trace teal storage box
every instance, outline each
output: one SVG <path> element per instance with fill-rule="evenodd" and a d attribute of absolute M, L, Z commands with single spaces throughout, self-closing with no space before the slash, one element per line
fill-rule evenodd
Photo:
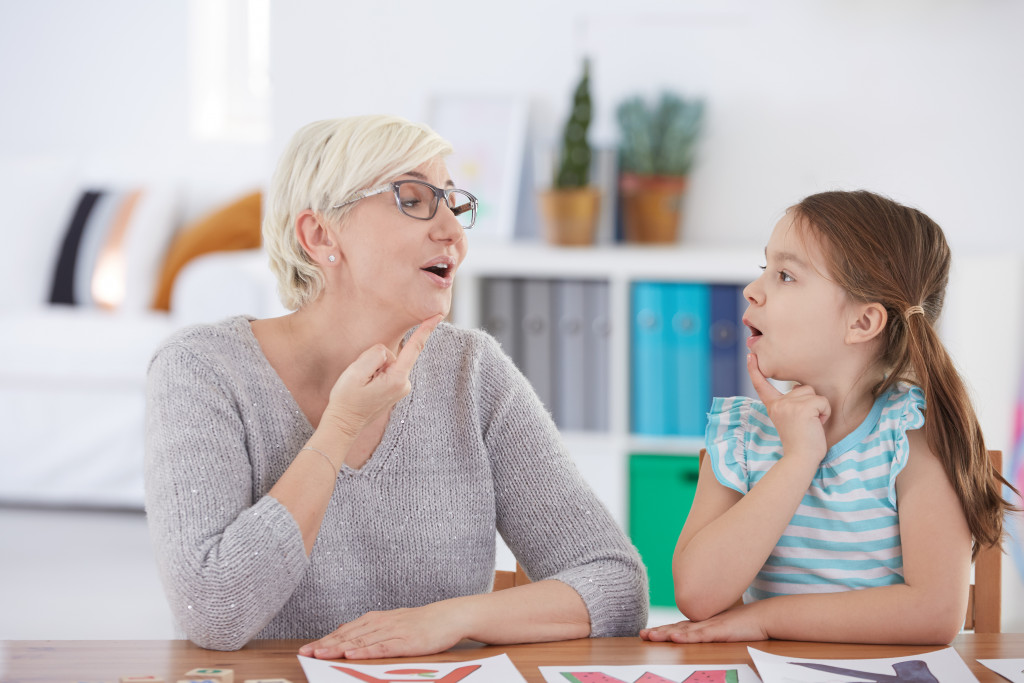
<path fill-rule="evenodd" d="M 648 571 L 650 586 L 650 603 L 655 606 L 675 606 L 672 574 L 672 557 L 678 537 L 693 502 L 699 471 L 699 459 L 697 455 L 632 454 L 629 458 L 629 536 L 639 551 Z"/>

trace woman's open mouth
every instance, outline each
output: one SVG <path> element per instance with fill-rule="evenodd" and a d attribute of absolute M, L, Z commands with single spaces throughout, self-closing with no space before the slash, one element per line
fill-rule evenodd
<path fill-rule="evenodd" d="M 425 265 L 421 267 L 421 271 L 427 273 L 434 282 L 444 287 L 448 287 L 452 284 L 456 268 L 454 259 L 446 256 L 433 259 Z"/>

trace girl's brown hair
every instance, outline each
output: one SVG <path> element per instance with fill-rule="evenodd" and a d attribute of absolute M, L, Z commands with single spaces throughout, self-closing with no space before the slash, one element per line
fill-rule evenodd
<path fill-rule="evenodd" d="M 878 397 L 899 380 L 920 386 L 926 401 L 925 436 L 931 448 L 940 459 L 960 501 L 974 540 L 973 553 L 1002 539 L 1004 513 L 1016 509 L 1001 496 L 1002 484 L 1017 492 L 991 465 L 977 418 L 965 385 L 934 328 L 942 309 L 951 260 L 950 250 L 940 227 L 925 214 L 868 191 L 830 191 L 809 196 L 790 210 L 821 240 L 830 276 L 856 301 L 881 303 L 889 315 L 882 337 L 882 353 L 879 361 L 887 376 L 874 392 Z"/>

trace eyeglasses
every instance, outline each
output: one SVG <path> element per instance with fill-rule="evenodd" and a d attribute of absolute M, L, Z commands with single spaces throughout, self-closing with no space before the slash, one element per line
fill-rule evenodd
<path fill-rule="evenodd" d="M 442 198 L 464 229 L 470 229 L 475 223 L 478 201 L 470 192 L 457 189 L 442 189 L 425 182 L 417 180 L 399 180 L 379 187 L 358 192 L 356 197 L 330 207 L 334 209 L 392 190 L 399 210 L 407 216 L 420 220 L 429 220 L 435 217 L 439 203 Z"/>

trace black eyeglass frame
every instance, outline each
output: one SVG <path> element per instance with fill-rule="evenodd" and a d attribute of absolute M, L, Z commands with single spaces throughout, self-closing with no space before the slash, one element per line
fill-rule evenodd
<path fill-rule="evenodd" d="M 335 205 L 331 206 L 331 209 L 337 209 L 360 200 L 392 190 L 397 207 L 404 215 L 417 220 L 430 220 L 434 218 L 441 200 L 443 199 L 446 205 L 456 217 L 468 210 L 472 211 L 470 223 L 462 226 L 464 230 L 470 230 L 475 224 L 478 205 L 478 199 L 468 191 L 456 188 L 443 189 L 421 180 L 413 179 L 405 179 L 403 180 L 393 181 L 381 186 L 357 192 L 357 196 Z M 423 217 L 407 213 L 402 205 L 400 194 L 400 186 L 410 183 L 417 184 L 426 187 L 432 191 L 434 199 L 429 216 Z M 466 196 L 470 200 L 468 207 L 452 206 L 448 198 L 454 193 Z"/>

